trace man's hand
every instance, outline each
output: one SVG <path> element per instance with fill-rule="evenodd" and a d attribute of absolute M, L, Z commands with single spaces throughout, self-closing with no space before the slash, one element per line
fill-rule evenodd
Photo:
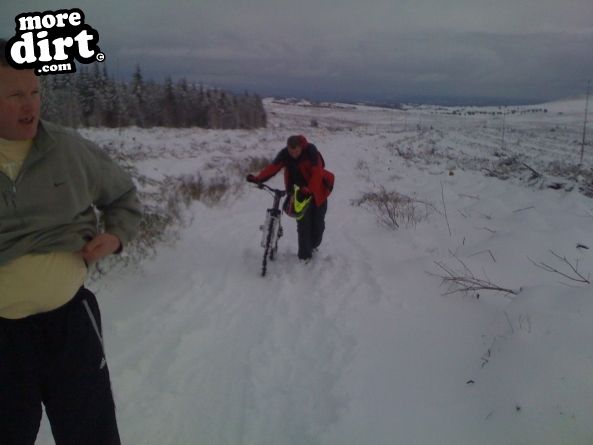
<path fill-rule="evenodd" d="M 103 233 L 98 235 L 86 244 L 80 252 L 86 263 L 89 264 L 96 262 L 109 255 L 117 251 L 121 247 L 121 242 L 117 236 L 109 233 Z"/>
<path fill-rule="evenodd" d="M 253 174 L 248 174 L 246 178 L 246 181 L 251 183 L 258 184 L 260 183 Z"/>

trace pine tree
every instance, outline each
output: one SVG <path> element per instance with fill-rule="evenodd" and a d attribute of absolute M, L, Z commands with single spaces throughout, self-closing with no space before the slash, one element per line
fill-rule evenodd
<path fill-rule="evenodd" d="M 102 69 L 96 64 L 92 67 L 82 66 L 75 75 L 55 75 L 42 78 L 42 92 L 43 98 L 42 117 L 70 127 L 89 126 L 99 126 L 116 127 L 134 125 L 145 127 L 157 126 L 180 127 L 196 126 L 206 128 L 254 128 L 266 125 L 266 117 L 262 100 L 256 95 L 251 96 L 246 92 L 240 96 L 216 89 L 205 88 L 200 82 L 199 88 L 196 83 L 188 84 L 187 79 L 182 79 L 175 84 L 170 76 L 165 79 L 163 84 L 145 80 L 138 64 L 129 83 L 118 81 L 114 78 L 110 78 L 106 64 Z"/>

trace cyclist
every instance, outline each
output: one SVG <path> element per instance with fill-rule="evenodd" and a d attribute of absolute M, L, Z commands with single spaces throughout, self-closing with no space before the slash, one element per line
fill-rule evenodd
<path fill-rule="evenodd" d="M 327 209 L 327 199 L 333 189 L 334 175 L 324 168 L 325 164 L 324 159 L 314 144 L 308 142 L 304 135 L 293 135 L 288 138 L 286 147 L 279 151 L 273 162 L 256 175 L 251 174 L 247 175 L 247 181 L 256 184 L 265 182 L 277 174 L 283 168 L 285 185 L 288 195 L 284 207 L 285 213 L 297 219 L 298 248 L 298 258 L 306 261 L 311 259 L 313 251 L 321 244 L 325 227 L 325 217 Z M 298 203 L 307 205 L 303 208 L 299 208 Z M 295 194 L 295 186 L 299 188 Z"/>

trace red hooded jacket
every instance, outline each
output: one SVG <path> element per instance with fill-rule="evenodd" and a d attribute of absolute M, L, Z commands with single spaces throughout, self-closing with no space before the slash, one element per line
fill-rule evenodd
<path fill-rule="evenodd" d="M 302 137 L 304 142 L 303 149 L 299 158 L 295 159 L 291 157 L 286 147 L 279 152 L 273 162 L 259 173 L 255 178 L 257 182 L 265 182 L 275 175 L 284 167 L 284 178 L 286 190 L 292 194 L 293 184 L 301 187 L 306 186 L 313 195 L 316 206 L 322 205 L 330 194 L 333 188 L 335 176 L 331 172 L 325 169 L 325 163 L 323 158 L 314 144 L 308 143 L 304 137 Z"/>

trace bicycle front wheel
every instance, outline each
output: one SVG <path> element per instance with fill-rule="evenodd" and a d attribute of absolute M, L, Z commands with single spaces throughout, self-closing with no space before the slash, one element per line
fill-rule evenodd
<path fill-rule="evenodd" d="M 267 262 L 268 256 L 273 260 L 273 241 L 275 225 L 275 218 L 270 218 L 269 222 L 266 227 L 265 238 L 265 244 L 262 265 L 261 275 L 265 277 L 267 270 Z"/>

